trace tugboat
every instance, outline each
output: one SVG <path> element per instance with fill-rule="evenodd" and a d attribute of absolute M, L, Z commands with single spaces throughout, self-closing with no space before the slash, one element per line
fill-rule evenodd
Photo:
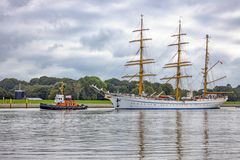
<path fill-rule="evenodd" d="M 65 96 L 65 100 L 64 97 L 64 84 L 65 83 L 61 82 L 61 87 L 59 88 L 61 93 L 62 94 L 56 94 L 55 99 L 55 105 L 51 104 L 45 104 L 41 103 L 40 105 L 40 109 L 55 110 L 84 110 L 88 108 L 88 106 L 81 104 L 82 105 L 77 104 L 75 100 L 72 100 L 72 96 L 70 95 Z"/>

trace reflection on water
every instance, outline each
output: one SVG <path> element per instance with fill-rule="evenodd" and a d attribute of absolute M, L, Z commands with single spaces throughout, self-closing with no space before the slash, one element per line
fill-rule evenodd
<path fill-rule="evenodd" d="M 204 113 L 204 120 L 203 127 L 204 131 L 203 135 L 204 139 L 203 137 L 204 140 L 203 141 L 205 153 L 204 158 L 206 160 L 208 159 L 208 153 L 209 155 L 208 150 L 208 113 L 206 110 Z"/>
<path fill-rule="evenodd" d="M 176 141 L 177 155 L 178 155 L 177 158 L 179 160 L 181 160 L 183 155 L 181 154 L 183 154 L 182 151 L 182 122 L 181 115 L 180 111 L 176 111 Z"/>
<path fill-rule="evenodd" d="M 142 160 L 149 159 L 170 159 L 174 160 L 179 159 L 239 159 L 240 155 L 240 129 L 239 124 L 240 110 L 228 110 L 224 109 L 216 110 L 194 111 L 127 111 L 103 110 L 69 111 L 45 111 L 44 110 L 0 110 L 0 159 L 57 159 L 100 159 L 104 160 L 121 159 L 138 159 Z"/>
<path fill-rule="evenodd" d="M 142 160 L 144 157 L 144 112 L 140 111 L 139 114 L 140 114 L 139 119 L 139 154 L 140 158 L 138 159 Z"/>
<path fill-rule="evenodd" d="M 182 145 L 182 131 L 183 127 L 182 120 L 182 115 L 180 111 L 176 111 L 176 141 L 177 155 L 177 159 L 180 160 L 182 159 L 183 155 L 183 151 L 184 149 Z M 203 119 L 203 137 L 204 159 L 208 159 L 208 128 L 208 113 L 207 111 L 203 111 L 204 116 Z"/>

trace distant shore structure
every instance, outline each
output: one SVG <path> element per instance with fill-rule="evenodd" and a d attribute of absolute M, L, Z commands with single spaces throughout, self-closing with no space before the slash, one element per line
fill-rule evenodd
<path fill-rule="evenodd" d="M 28 100 L 34 100 L 38 101 L 39 100 L 44 100 L 42 98 L 30 97 L 26 98 Z"/>
<path fill-rule="evenodd" d="M 22 99 L 26 98 L 25 91 L 21 89 L 21 84 L 19 84 L 19 89 L 17 90 L 15 90 L 15 99 Z"/>
<path fill-rule="evenodd" d="M 15 90 L 15 99 L 24 99 L 25 97 L 25 91 L 23 90 Z"/>

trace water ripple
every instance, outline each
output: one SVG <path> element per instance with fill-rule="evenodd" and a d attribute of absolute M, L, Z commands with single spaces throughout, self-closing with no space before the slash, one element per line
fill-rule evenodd
<path fill-rule="evenodd" d="M 239 124 L 240 110 L 231 110 L 227 109 L 198 111 L 124 111 L 106 110 L 68 111 L 56 111 L 32 110 L 0 110 L 0 159 L 12 160 L 13 159 L 79 159 L 102 159 L 106 160 L 115 159 L 174 159 L 172 160 L 180 159 L 240 159 L 240 129 Z"/>

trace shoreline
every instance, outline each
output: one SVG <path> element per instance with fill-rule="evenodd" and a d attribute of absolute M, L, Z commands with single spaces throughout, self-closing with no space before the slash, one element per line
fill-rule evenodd
<path fill-rule="evenodd" d="M 0 109 L 9 109 L 14 108 L 12 109 L 21 108 L 27 108 L 25 109 L 30 108 L 40 108 L 40 104 L 0 104 Z M 87 104 L 85 105 L 89 107 L 87 108 L 113 108 L 112 105 L 113 104 Z"/>
<path fill-rule="evenodd" d="M 8 109 L 15 108 L 13 109 L 20 108 L 40 108 L 40 104 L 0 104 L 0 109 Z M 89 107 L 87 108 L 113 108 L 112 105 L 113 104 L 84 104 Z M 224 104 L 220 107 L 223 108 L 233 108 L 240 107 L 240 104 Z"/>

